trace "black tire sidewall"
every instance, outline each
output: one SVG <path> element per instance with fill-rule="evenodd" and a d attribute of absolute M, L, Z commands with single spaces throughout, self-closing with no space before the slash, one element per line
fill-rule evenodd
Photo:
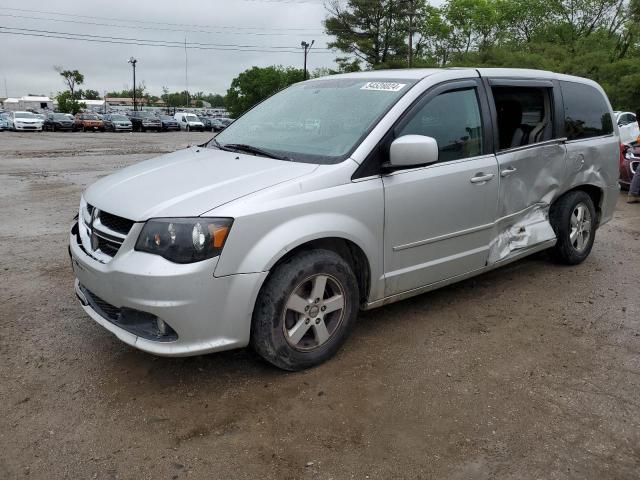
<path fill-rule="evenodd" d="M 256 352 L 271 363 L 282 369 L 293 371 L 312 367 L 324 362 L 333 356 L 347 339 L 355 322 L 359 308 L 359 292 L 357 280 L 348 263 L 336 253 L 328 250 L 314 250 L 300 253 L 276 267 L 261 289 L 255 306 L 252 321 L 251 342 Z M 326 343 L 311 351 L 301 351 L 294 348 L 286 341 L 282 326 L 284 309 L 289 296 L 296 287 L 308 277 L 322 272 L 333 277 L 342 285 L 345 297 L 345 309 L 341 324 Z"/>
<path fill-rule="evenodd" d="M 597 221 L 596 211 L 592 199 L 586 192 L 580 191 L 574 191 L 568 193 L 559 199 L 552 207 L 550 211 L 550 220 L 557 237 L 557 242 L 552 252 L 554 257 L 558 262 L 570 265 L 575 265 L 584 261 L 589 255 L 594 244 Z M 589 211 L 591 216 L 591 231 L 587 246 L 583 251 L 579 252 L 575 249 L 571 243 L 570 238 L 571 226 L 570 228 L 571 216 L 575 208 L 579 203 L 583 203 Z"/>

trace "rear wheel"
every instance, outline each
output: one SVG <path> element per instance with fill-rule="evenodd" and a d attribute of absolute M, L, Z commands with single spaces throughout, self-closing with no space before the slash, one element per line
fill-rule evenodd
<path fill-rule="evenodd" d="M 552 255 L 558 262 L 570 265 L 575 265 L 584 261 L 590 253 L 595 239 L 596 225 L 597 220 L 595 208 L 591 198 L 585 191 L 573 191 L 564 195 L 553 204 L 550 210 L 550 222 L 556 234 L 557 242 L 552 251 Z"/>
<path fill-rule="evenodd" d="M 359 305 L 359 292 L 356 278 L 349 264 L 336 253 L 326 250 L 314 250 L 297 254 L 276 267 L 261 290 L 253 313 L 251 339 L 254 349 L 267 361 L 280 368 L 292 371 L 313 367 L 331 358 L 348 337 L 357 317 Z"/>

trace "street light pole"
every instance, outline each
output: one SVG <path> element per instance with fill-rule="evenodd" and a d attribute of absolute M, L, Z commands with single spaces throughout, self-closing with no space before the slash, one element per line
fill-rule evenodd
<path fill-rule="evenodd" d="M 301 41 L 301 46 L 304 50 L 304 72 L 303 77 L 305 81 L 307 78 L 307 58 L 308 52 L 311 48 L 313 45 L 315 41 L 313 39 L 310 44 L 305 41 Z"/>
<path fill-rule="evenodd" d="M 415 5 L 414 0 L 410 0 L 409 25 L 409 35 L 408 42 L 409 46 L 408 59 L 408 67 L 411 68 L 413 63 L 413 20 L 416 15 L 415 10 Z"/>
<path fill-rule="evenodd" d="M 128 62 L 132 65 L 133 71 L 133 103 L 134 111 L 138 110 L 137 109 L 136 102 L 136 65 L 137 61 L 138 60 L 131 56 Z"/>

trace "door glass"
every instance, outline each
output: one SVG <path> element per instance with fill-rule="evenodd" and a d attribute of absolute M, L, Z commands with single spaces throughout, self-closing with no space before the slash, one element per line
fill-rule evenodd
<path fill-rule="evenodd" d="M 482 154 L 482 125 L 479 107 L 475 89 L 467 89 L 443 93 L 434 98 L 425 105 L 419 108 L 409 122 L 396 133 L 396 138 L 406 135 L 420 135 L 432 137 L 437 140 L 439 151 L 439 161 L 443 162 L 477 156 Z"/>
<path fill-rule="evenodd" d="M 496 109 L 499 139 L 499 149 L 502 150 L 519 147 L 546 141 L 552 138 L 553 128 L 551 110 L 550 92 L 548 88 L 528 87 L 517 87 L 508 86 L 504 87 L 493 87 L 492 91 Z"/>

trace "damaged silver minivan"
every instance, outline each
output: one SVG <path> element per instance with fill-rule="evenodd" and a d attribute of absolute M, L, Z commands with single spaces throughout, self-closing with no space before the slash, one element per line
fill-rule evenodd
<path fill-rule="evenodd" d="M 413 69 L 336 75 L 295 84 L 253 108 L 210 142 L 128 167 L 91 185 L 81 197 L 79 214 L 71 229 L 70 247 L 78 297 L 88 315 L 123 341 L 142 350 L 165 356 L 187 356 L 251 345 L 264 358 L 282 369 L 295 370 L 315 366 L 333 356 L 349 335 L 359 310 L 378 307 L 476 275 L 547 248 L 560 263 L 579 264 L 590 254 L 597 228 L 611 219 L 618 192 L 619 139 L 610 104 L 602 89 L 590 80 L 541 71 L 509 69 Z"/>

